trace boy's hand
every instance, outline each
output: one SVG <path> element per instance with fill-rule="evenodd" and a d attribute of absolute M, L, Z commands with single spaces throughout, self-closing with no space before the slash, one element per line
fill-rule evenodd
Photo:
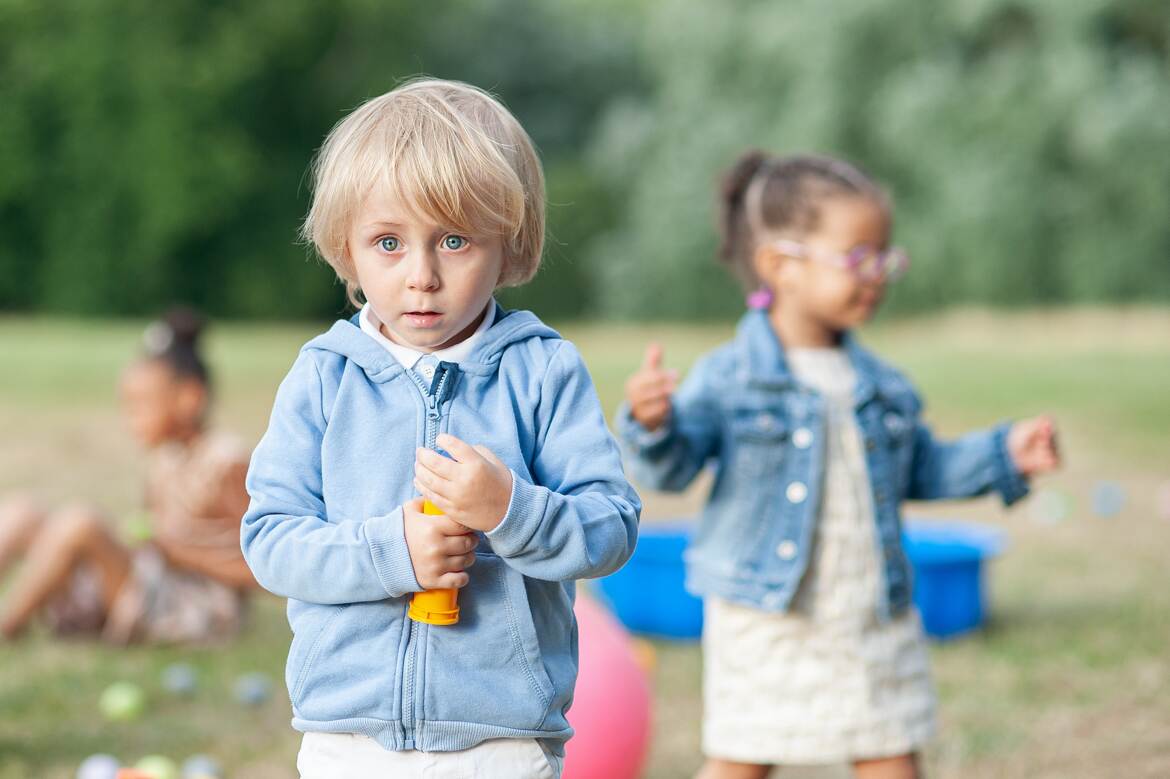
<path fill-rule="evenodd" d="M 1017 422 L 1010 429 L 1007 440 L 1008 449 L 1014 464 L 1019 472 L 1025 476 L 1031 476 L 1055 470 L 1060 465 L 1061 459 L 1057 444 L 1055 424 L 1050 417 L 1044 416 Z"/>
<path fill-rule="evenodd" d="M 416 580 L 424 589 L 462 588 L 469 583 L 469 575 L 463 571 L 475 563 L 474 550 L 478 544 L 478 539 L 469 529 L 446 517 L 422 514 L 423 498 L 419 497 L 403 504 L 404 531 Z"/>
<path fill-rule="evenodd" d="M 647 430 L 654 431 L 667 422 L 671 412 L 671 397 L 678 379 L 678 372 L 673 370 L 663 370 L 661 366 L 663 351 L 658 343 L 650 343 L 647 348 L 642 365 L 639 370 L 628 379 L 625 388 L 626 399 L 630 405 L 633 418 Z"/>
<path fill-rule="evenodd" d="M 422 448 L 416 450 L 415 487 L 440 510 L 451 519 L 466 527 L 485 532 L 495 529 L 503 520 L 510 502 L 512 490 L 512 474 L 506 465 L 488 449 L 480 445 L 472 446 L 451 435 L 441 434 L 436 443 L 455 459 L 448 458 L 434 451 Z"/>

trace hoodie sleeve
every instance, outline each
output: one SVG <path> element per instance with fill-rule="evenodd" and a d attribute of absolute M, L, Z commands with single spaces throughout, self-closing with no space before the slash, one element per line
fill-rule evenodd
<path fill-rule="evenodd" d="M 577 349 L 566 340 L 555 351 L 543 383 L 537 413 L 537 437 L 531 460 L 535 485 L 513 471 L 513 492 L 503 521 L 487 535 L 496 553 L 525 575 L 544 580 L 563 581 L 604 576 L 620 568 L 634 551 L 642 503 L 623 474 L 619 450 L 608 430 L 592 381 Z"/>
<path fill-rule="evenodd" d="M 382 600 L 422 589 L 415 579 L 405 539 L 401 507 L 388 514 L 354 522 L 328 522 L 323 496 L 321 446 L 327 422 L 324 411 L 322 376 L 310 350 L 302 352 L 278 390 L 268 429 L 254 452 L 245 484 L 252 500 L 241 524 L 241 545 L 244 557 L 260 585 L 278 595 L 311 603 L 339 604 Z"/>

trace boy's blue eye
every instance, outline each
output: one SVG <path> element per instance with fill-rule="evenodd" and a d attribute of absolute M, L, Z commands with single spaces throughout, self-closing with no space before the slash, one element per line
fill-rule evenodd
<path fill-rule="evenodd" d="M 443 247 L 452 251 L 457 251 L 468 245 L 467 239 L 456 235 L 449 235 L 443 239 Z"/>
<path fill-rule="evenodd" d="M 390 236 L 379 239 L 378 244 L 383 251 L 390 252 L 394 252 L 399 248 L 400 244 L 399 240 L 397 238 Z"/>

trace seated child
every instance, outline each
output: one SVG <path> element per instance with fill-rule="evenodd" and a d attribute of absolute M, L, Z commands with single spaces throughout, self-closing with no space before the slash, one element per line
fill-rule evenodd
<path fill-rule="evenodd" d="M 150 517 L 153 540 L 134 550 L 119 541 L 98 509 L 78 504 L 49 514 L 29 498 L 11 498 L 0 506 L 0 572 L 20 556 L 25 560 L 0 612 L 0 631 L 6 639 L 19 635 L 39 612 L 57 634 L 97 633 L 110 642 L 183 643 L 215 642 L 234 635 L 242 622 L 246 591 L 257 587 L 238 547 L 238 518 L 249 501 L 244 486 L 249 451 L 232 435 L 207 429 L 211 379 L 197 345 L 203 322 L 192 312 L 179 308 L 147 330 L 145 354 L 125 371 L 120 389 L 132 434 L 150 453 L 145 500 Z"/>

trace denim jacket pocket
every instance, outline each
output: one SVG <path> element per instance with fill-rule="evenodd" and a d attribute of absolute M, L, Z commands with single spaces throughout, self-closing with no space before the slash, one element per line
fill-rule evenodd
<path fill-rule="evenodd" d="M 901 408 L 890 408 L 883 411 L 881 418 L 881 440 L 884 441 L 887 454 L 890 459 L 890 470 L 898 495 L 905 495 L 909 485 L 914 455 L 914 443 L 917 419 Z"/>
<path fill-rule="evenodd" d="M 786 416 L 777 409 L 765 407 L 737 407 L 730 410 L 729 423 L 730 450 L 733 454 L 732 466 L 738 473 L 754 477 L 776 476 L 783 461 L 785 448 L 789 434 L 789 425 Z"/>

